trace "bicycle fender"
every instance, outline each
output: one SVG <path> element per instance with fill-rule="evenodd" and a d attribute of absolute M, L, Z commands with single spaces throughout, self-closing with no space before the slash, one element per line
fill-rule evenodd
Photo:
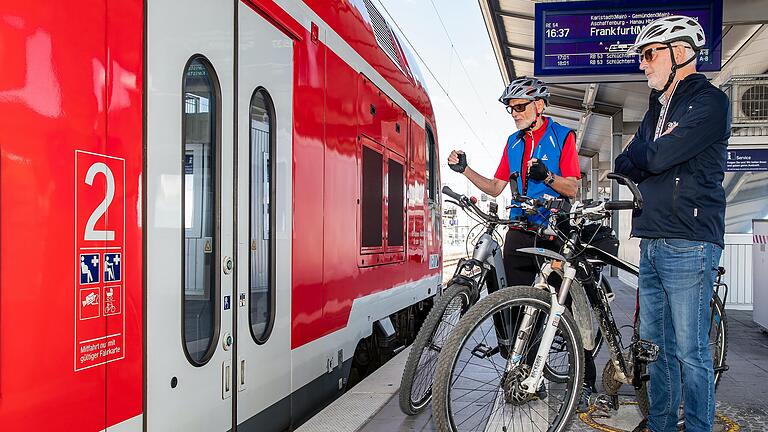
<path fill-rule="evenodd" d="M 593 323 L 591 311 L 586 293 L 582 285 L 576 279 L 571 284 L 569 292 L 572 299 L 571 308 L 572 314 L 578 326 L 585 350 L 592 350 L 594 346 L 595 331 Z"/>
<path fill-rule="evenodd" d="M 542 248 L 534 247 L 528 248 L 521 248 L 516 250 L 517 252 L 534 255 L 540 256 L 560 261 L 566 261 L 564 257 L 560 254 L 556 252 Z"/>

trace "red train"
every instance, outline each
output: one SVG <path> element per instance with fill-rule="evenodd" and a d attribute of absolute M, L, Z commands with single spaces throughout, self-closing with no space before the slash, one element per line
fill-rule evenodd
<path fill-rule="evenodd" d="M 421 309 L 440 288 L 441 252 L 438 151 L 433 110 L 416 63 L 370 0 L 160 0 L 86 1 L 65 2 L 6 2 L 0 14 L 0 127 L 0 430 L 155 431 L 279 431 L 294 427 L 345 389 L 353 362 L 364 367 L 371 356 L 389 356 L 401 341 L 413 336 Z"/>

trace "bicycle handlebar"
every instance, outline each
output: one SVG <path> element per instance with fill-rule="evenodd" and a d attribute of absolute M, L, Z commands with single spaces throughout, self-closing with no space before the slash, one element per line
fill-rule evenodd
<path fill-rule="evenodd" d="M 454 192 L 449 186 L 445 185 L 442 189 L 442 193 L 457 201 L 461 201 L 462 196 Z"/>
<path fill-rule="evenodd" d="M 641 209 L 643 205 L 642 195 L 635 184 L 627 177 L 617 173 L 609 173 L 607 177 L 627 186 L 633 195 L 633 200 L 598 201 L 585 204 L 576 203 L 572 208 L 568 201 L 559 197 L 555 198 L 551 197 L 533 198 L 520 194 L 516 187 L 519 172 L 513 172 L 510 176 L 510 180 L 515 186 L 511 185 L 513 201 L 520 203 L 523 208 L 528 210 L 542 208 L 555 212 L 563 211 L 559 214 L 567 214 L 574 218 L 585 217 L 594 220 L 598 220 L 608 217 L 613 210 L 620 210 Z M 447 185 L 442 187 L 442 193 L 453 199 L 460 207 L 471 210 L 489 223 L 512 225 L 520 225 L 524 222 L 519 220 L 501 219 L 494 212 L 487 214 L 478 207 L 475 200 L 455 192 Z"/>

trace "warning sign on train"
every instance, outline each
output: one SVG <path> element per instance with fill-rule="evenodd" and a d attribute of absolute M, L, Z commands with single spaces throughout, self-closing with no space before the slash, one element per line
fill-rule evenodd
<path fill-rule="evenodd" d="M 125 358 L 125 322 L 123 302 L 124 279 L 122 270 L 126 256 L 124 236 L 125 232 L 125 160 L 111 156 L 75 150 L 75 202 L 73 207 L 75 214 L 75 246 L 73 262 L 76 272 L 74 292 L 75 314 L 74 355 L 74 370 L 78 371 Z"/>

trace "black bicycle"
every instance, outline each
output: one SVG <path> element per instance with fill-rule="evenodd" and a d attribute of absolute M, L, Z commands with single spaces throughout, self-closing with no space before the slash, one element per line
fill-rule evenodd
<path fill-rule="evenodd" d="M 638 275 L 637 267 L 592 245 L 596 235 L 585 236 L 586 227 L 609 218 L 612 210 L 642 208 L 642 198 L 635 185 L 624 176 L 609 174 L 610 178 L 628 186 L 634 197 L 632 201 L 614 201 L 577 204 L 568 210 L 559 199 L 538 199 L 516 196 L 532 212 L 540 208 L 549 209 L 559 217 L 549 218 L 549 226 L 563 242 L 562 254 L 538 248 L 520 249 L 543 259 L 541 273 L 535 285 L 512 287 L 490 294 L 481 300 L 461 318 L 440 352 L 434 378 L 435 402 L 432 409 L 438 429 L 442 431 L 485 430 L 544 430 L 556 432 L 564 430 L 574 413 L 580 394 L 584 371 L 583 346 L 591 340 L 589 324 L 594 316 L 610 353 L 610 360 L 603 372 L 603 383 L 608 392 L 595 400 L 603 409 L 618 409 L 618 388 L 624 383 L 634 385 L 641 408 L 647 410 L 645 365 L 657 358 L 658 346 L 640 338 L 636 313 L 630 345 L 625 347 L 611 310 L 611 290 L 601 271 L 604 266 L 609 264 Z M 727 325 L 720 295 L 720 278 L 713 292 L 713 307 L 711 333 L 713 360 L 717 378 L 726 370 Z M 578 307 L 565 308 L 567 304 L 585 296 L 591 308 L 586 313 Z M 557 289 L 547 282 L 553 273 L 559 274 L 562 281 Z M 512 336 L 500 338 L 500 333 Z M 500 322 L 504 331 L 499 331 Z"/>
<path fill-rule="evenodd" d="M 491 201 L 488 213 L 483 212 L 477 205 L 476 200 L 456 195 L 446 186 L 442 191 L 452 197 L 458 198 L 455 203 L 463 209 L 475 219 L 479 218 L 486 230 L 477 238 L 471 258 L 461 258 L 457 264 L 454 274 L 436 301 L 420 329 L 411 347 L 402 378 L 399 401 L 401 410 L 408 415 L 415 415 L 423 411 L 430 402 L 432 394 L 432 379 L 438 355 L 450 333 L 460 318 L 481 296 L 483 289 L 491 293 L 507 285 L 500 246 L 494 237 L 495 228 L 501 225 L 514 225 L 523 228 L 520 222 L 498 218 L 498 206 Z"/>
<path fill-rule="evenodd" d="M 487 213 L 479 208 L 475 199 L 454 193 L 449 187 L 445 186 L 442 191 L 450 198 L 446 202 L 455 204 L 461 208 L 485 229 L 475 240 L 471 258 L 460 259 L 452 276 L 445 289 L 435 302 L 412 344 L 402 377 L 399 400 L 401 411 L 408 415 L 415 415 L 423 411 L 431 401 L 433 377 L 438 355 L 446 340 L 458 321 L 481 297 L 483 292 L 492 293 L 507 285 L 502 256 L 502 248 L 494 235 L 497 227 L 506 226 L 530 231 L 536 234 L 541 234 L 531 230 L 525 221 L 498 218 L 498 204 L 491 202 Z M 602 342 L 602 336 L 599 330 L 594 337 L 591 354 L 596 357 Z"/>

